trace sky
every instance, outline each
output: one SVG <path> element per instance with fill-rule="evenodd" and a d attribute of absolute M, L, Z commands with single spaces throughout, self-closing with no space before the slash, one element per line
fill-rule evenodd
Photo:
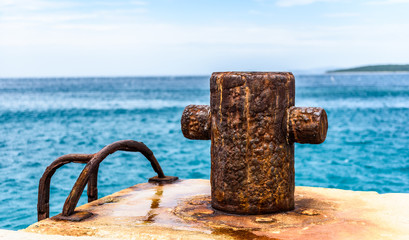
<path fill-rule="evenodd" d="M 119 0 L 115 1 L 95 0 L 0 0 L 0 77 L 60 77 L 83 76 L 135 76 L 168 75 L 208 75 L 216 71 L 321 71 L 329 69 L 379 64 L 409 64 L 409 0 L 217 0 Z"/>

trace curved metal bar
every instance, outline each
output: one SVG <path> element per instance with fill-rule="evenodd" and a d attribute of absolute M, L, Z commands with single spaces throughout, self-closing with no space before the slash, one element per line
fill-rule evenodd
<path fill-rule="evenodd" d="M 166 178 L 157 160 L 150 149 L 146 145 L 141 142 L 130 140 L 121 140 L 123 141 L 118 141 L 106 146 L 100 151 L 94 154 L 91 160 L 90 159 L 78 178 L 64 204 L 62 216 L 68 216 L 72 214 L 86 185 L 90 178 L 94 174 L 98 168 L 100 163 L 109 155 L 119 150 L 123 151 L 138 152 L 142 153 L 150 162 L 154 170 L 158 174 L 158 178 Z"/>
<path fill-rule="evenodd" d="M 97 166 L 95 170 L 91 174 L 87 184 L 87 190 L 88 202 L 91 202 L 98 199 L 98 190 L 97 186 L 98 172 L 99 166 Z"/>
<path fill-rule="evenodd" d="M 50 182 L 53 175 L 57 169 L 64 165 L 72 162 L 77 163 L 86 163 L 90 161 L 95 154 L 68 154 L 62 156 L 58 158 L 51 164 L 47 167 L 39 182 L 37 211 L 38 213 L 38 221 L 42 220 L 49 217 L 49 206 L 50 186 Z M 88 184 L 88 191 L 92 192 L 97 194 L 97 184 Z"/>

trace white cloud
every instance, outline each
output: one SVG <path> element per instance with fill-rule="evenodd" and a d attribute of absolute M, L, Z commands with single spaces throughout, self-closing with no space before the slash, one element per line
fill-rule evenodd
<path fill-rule="evenodd" d="M 7 36 L 7 39 L 13 39 L 13 34 L 20 32 L 36 32 L 51 31 L 55 29 L 65 28 L 69 27 L 83 29 L 85 25 L 88 29 L 92 26 L 98 30 L 107 27 L 103 25 L 111 25 L 116 23 L 127 22 L 123 19 L 130 19 L 137 20 L 138 16 L 141 16 L 148 11 L 143 5 L 147 4 L 142 1 L 116 2 L 82 2 L 78 3 L 66 1 L 26 0 L 1 0 L 0 7 L 0 18 L 1 34 Z M 19 35 L 28 35 L 24 33 Z"/>
<path fill-rule="evenodd" d="M 333 65 L 370 63 L 375 60 L 396 62 L 403 61 L 409 54 L 409 48 L 406 43 L 409 38 L 409 23 L 403 21 L 386 25 L 381 20 L 377 22 L 354 21 L 354 25 L 341 24 L 321 23 L 298 22 L 294 24 L 276 21 L 247 24 L 243 21 L 229 21 L 193 23 L 161 20 L 149 15 L 152 6 L 140 1 L 110 2 L 108 6 L 101 3 L 77 2 L 78 7 L 69 2 L 54 2 L 43 0 L 0 0 L 0 75 L 72 75 L 109 75 L 156 74 L 201 74 L 219 70 L 283 70 L 287 67 L 304 68 Z M 275 2 L 281 6 L 294 6 L 319 2 L 332 2 L 336 0 L 282 0 Z M 359 16 L 355 13 L 342 12 L 338 13 L 323 13 L 327 17 L 342 17 Z M 254 19 L 265 13 L 257 9 L 249 12 Z M 355 9 L 356 13 L 364 14 Z"/>
<path fill-rule="evenodd" d="M 78 6 L 75 3 L 66 1 L 58 1 L 36 0 L 2 0 L 0 3 L 0 11 L 4 13 L 8 11 L 36 11 L 50 9 L 60 9 L 74 6 Z"/>
<path fill-rule="evenodd" d="M 290 7 L 304 5 L 308 5 L 320 2 L 335 2 L 339 0 L 277 0 L 276 3 L 277 6 L 284 7 Z"/>
<path fill-rule="evenodd" d="M 409 3 L 409 0 L 380 0 L 378 1 L 368 1 L 367 4 L 374 5 L 382 5 L 399 4 L 405 4 Z"/>
<path fill-rule="evenodd" d="M 283 65 L 292 65 L 308 67 L 315 67 L 327 64 L 337 65 L 347 60 L 352 65 L 358 60 L 386 57 L 399 60 L 398 56 L 405 56 L 409 55 L 409 49 L 404 47 L 409 36 L 409 31 L 396 31 L 400 29 L 409 29 L 409 24 L 395 25 L 383 25 L 371 26 L 365 25 L 334 27 L 314 27 L 308 29 L 295 28 L 291 29 L 275 26 L 210 26 L 140 23 L 135 23 L 126 25 L 99 25 L 85 24 L 81 26 L 69 25 L 61 25 L 61 29 L 42 29 L 22 31 L 11 39 L 5 38 L 0 39 L 0 49 L 19 49 L 24 50 L 26 54 L 34 56 L 43 56 L 42 61 L 50 61 L 58 56 L 68 62 L 63 66 L 71 66 L 75 69 L 81 67 L 81 61 L 94 62 L 94 66 L 82 71 L 94 70 L 96 75 L 98 65 L 102 75 L 111 70 L 107 62 L 118 65 L 114 60 L 121 59 L 121 63 L 127 62 L 135 64 L 126 69 L 119 66 L 117 73 L 126 73 L 133 70 L 145 74 L 154 71 L 154 66 L 166 67 L 173 71 L 182 73 L 189 70 L 180 65 L 186 64 L 197 69 L 204 65 L 210 64 L 214 67 L 235 68 L 239 63 L 243 66 L 264 68 L 275 61 L 281 61 Z M 74 61 L 75 57 L 83 59 Z M 80 74 L 74 70 L 72 74 Z M 156 65 L 155 61 L 161 62 Z"/>
<path fill-rule="evenodd" d="M 356 12 L 340 12 L 336 13 L 328 13 L 324 14 L 325 17 L 336 18 L 341 18 L 356 17 L 360 16 L 360 14 Z"/>
<path fill-rule="evenodd" d="M 143 1 L 130 1 L 130 4 L 137 5 L 147 5 L 147 2 Z"/>
<path fill-rule="evenodd" d="M 60 21 L 63 19 L 70 20 L 74 20 L 81 15 L 81 18 L 90 16 L 101 15 L 101 13 L 109 17 L 109 15 L 118 16 L 129 16 L 138 13 L 144 13 L 148 10 L 144 7 L 148 4 L 143 1 L 130 1 L 108 2 L 89 2 L 85 1 L 81 2 L 75 2 L 67 0 L 65 1 L 37 0 L 1 0 L 0 5 L 0 20 L 10 21 L 13 19 L 25 19 L 28 21 L 35 19 L 39 19 L 39 16 L 44 16 L 44 18 L 51 19 L 55 17 L 55 20 Z"/>

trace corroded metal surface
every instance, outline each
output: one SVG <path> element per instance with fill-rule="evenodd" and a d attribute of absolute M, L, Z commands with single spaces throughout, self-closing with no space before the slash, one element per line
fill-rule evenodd
<path fill-rule="evenodd" d="M 273 228 L 278 229 L 283 229 L 297 225 L 302 225 L 306 223 L 315 225 L 328 223 L 334 221 L 335 217 L 326 210 L 333 208 L 335 205 L 328 202 L 317 199 L 306 201 L 302 198 L 298 198 L 296 203 L 295 210 L 287 213 L 255 215 L 239 215 L 225 214 L 224 212 L 215 210 L 211 207 L 211 197 L 202 195 L 186 199 L 175 208 L 174 213 L 186 222 L 195 223 L 200 223 L 209 226 L 223 226 L 234 229 L 266 231 Z M 319 205 L 318 208 L 314 206 L 312 205 Z M 326 214 L 326 218 L 322 216 Z"/>
<path fill-rule="evenodd" d="M 211 164 L 212 204 L 214 208 L 233 213 L 248 214 L 255 214 L 287 211 L 294 208 L 294 142 L 307 143 L 322 143 L 325 139 L 328 125 L 325 111 L 320 108 L 304 108 L 294 107 L 295 87 L 294 76 L 290 73 L 258 72 L 222 72 L 212 74 L 210 81 L 210 114 L 205 106 L 190 105 L 186 107 L 181 120 L 182 130 L 185 136 L 190 139 L 208 139 L 209 133 L 212 142 L 211 149 Z"/>
<path fill-rule="evenodd" d="M 98 199 L 97 180 L 99 165 L 107 156 L 117 151 L 121 151 L 140 152 L 149 160 L 153 169 L 158 175 L 149 179 L 149 182 L 165 183 L 169 183 L 177 180 L 177 177 L 169 176 L 165 176 L 157 160 L 150 149 L 144 143 L 131 140 L 121 140 L 106 146 L 100 151 L 94 154 L 70 154 L 57 158 L 45 171 L 41 179 L 40 178 L 38 197 L 38 221 L 49 217 L 49 204 L 50 184 L 51 178 L 57 169 L 65 164 L 72 162 L 79 163 L 87 163 L 87 164 L 81 173 L 65 202 L 62 213 L 54 217 L 55 219 L 66 220 L 79 221 L 91 216 L 89 213 L 77 212 L 74 215 L 74 210 L 83 191 L 88 182 L 88 202 Z"/>
<path fill-rule="evenodd" d="M 328 127 L 327 116 L 325 110 L 321 108 L 313 107 L 291 107 L 289 109 L 288 132 L 289 136 L 288 137 L 289 141 L 301 143 L 319 144 L 325 141 L 326 136 Z"/>
<path fill-rule="evenodd" d="M 185 109 L 182 115 L 181 122 L 181 126 L 182 132 L 186 138 L 190 139 L 203 140 L 210 140 L 210 124 L 211 126 L 210 117 L 210 107 L 206 105 L 188 105 Z"/>
<path fill-rule="evenodd" d="M 217 209 L 234 213 L 255 214 L 292 210 L 294 206 L 294 146 L 286 141 L 285 123 L 287 108 L 294 106 L 294 76 L 289 73 L 234 73 L 214 73 L 210 80 L 210 86 L 211 98 L 210 103 L 212 123 L 211 132 L 212 143 L 211 148 L 211 170 L 212 206 Z"/>
<path fill-rule="evenodd" d="M 51 218 L 35 223 L 23 231 L 28 232 L 75 236 L 83 236 L 106 237 L 114 239 L 224 239 L 289 239 L 293 240 L 318 239 L 339 240 L 337 239 L 384 240 L 406 239 L 409 234 L 409 209 L 407 205 L 409 198 L 409 194 L 379 194 L 375 192 L 359 192 L 335 189 L 300 187 L 295 187 L 295 209 L 289 212 L 257 215 L 241 215 L 231 214 L 216 210 L 211 207 L 210 184 L 209 180 L 190 179 L 164 185 L 145 183 L 137 185 L 76 208 L 76 212 L 88 212 L 94 215 L 80 222 L 66 221 L 57 221 Z"/>

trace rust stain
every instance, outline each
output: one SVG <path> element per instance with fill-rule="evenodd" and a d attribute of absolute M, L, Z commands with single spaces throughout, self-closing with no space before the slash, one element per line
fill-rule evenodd
<path fill-rule="evenodd" d="M 159 186 L 156 190 L 155 195 L 151 200 L 150 210 L 148 212 L 146 216 L 146 219 L 143 221 L 145 224 L 155 222 L 155 218 L 158 214 L 155 210 L 159 208 L 161 200 L 161 196 L 163 195 L 163 190 L 162 186 Z"/>
<path fill-rule="evenodd" d="M 246 137 L 246 154 L 245 158 L 247 174 L 246 175 L 246 179 L 247 185 L 246 183 L 247 188 L 247 192 L 251 192 L 251 182 L 250 178 L 251 174 L 250 169 L 250 160 L 249 153 L 250 155 L 249 147 L 251 139 L 250 132 L 250 103 L 249 105 L 250 90 L 247 84 L 247 79 L 245 79 L 245 104 L 246 122 L 247 126 Z M 249 202 L 245 201 L 246 196 L 247 197 L 245 192 L 243 192 L 240 197 L 242 203 L 243 201 L 244 203 L 244 210 L 247 211 L 249 210 L 250 204 Z"/>

